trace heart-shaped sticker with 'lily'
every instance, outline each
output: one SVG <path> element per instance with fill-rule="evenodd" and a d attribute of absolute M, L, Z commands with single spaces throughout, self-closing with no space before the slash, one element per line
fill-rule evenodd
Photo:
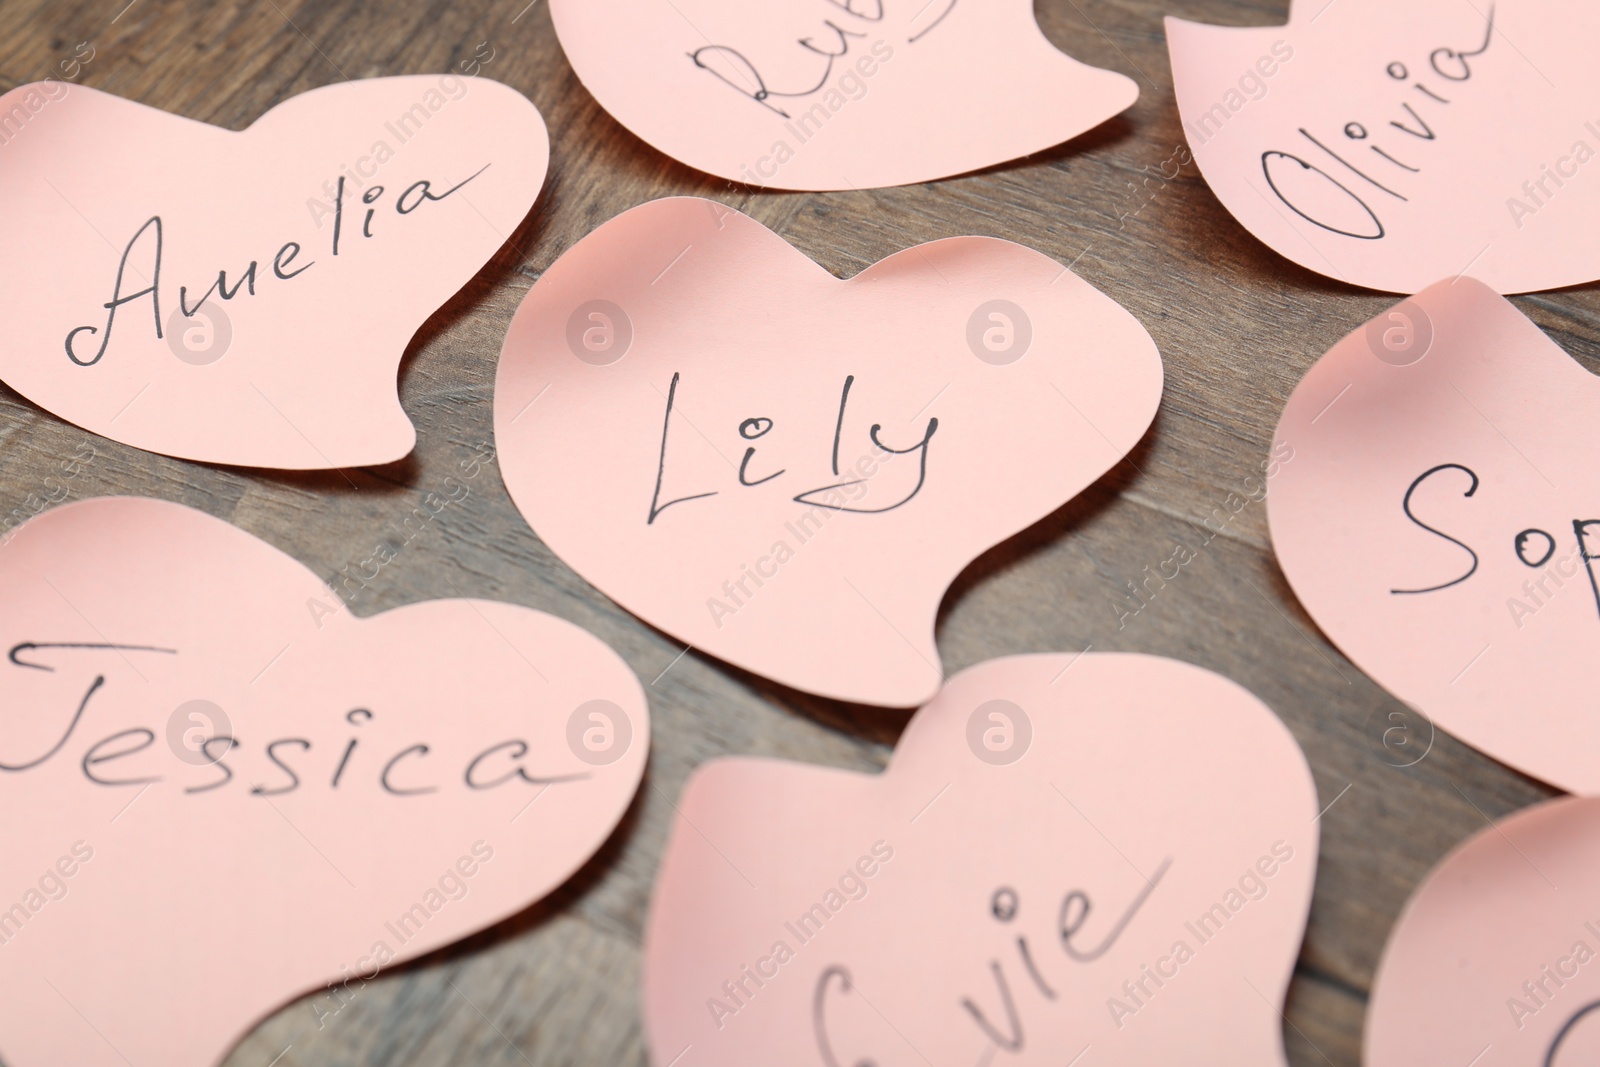
<path fill-rule="evenodd" d="M 681 162 L 732 181 L 797 191 L 863 189 L 935 180 L 1003 163 L 1066 142 L 1129 108 L 1139 96 L 1130 77 L 1082 63 L 1057 50 L 1040 31 L 1031 0 L 623 0 L 551 0 L 552 19 L 566 54 L 584 85 L 610 114 L 645 141 Z"/>
<path fill-rule="evenodd" d="M 496 438 L 507 487 L 534 529 L 562 559 L 628 610 L 701 650 L 789 686 L 837 698 L 880 705 L 915 706 L 936 693 L 941 677 L 933 624 L 944 590 L 973 557 L 1056 509 L 1121 459 L 1144 434 L 1159 404 L 1163 369 L 1154 342 L 1128 311 L 1045 255 L 1008 241 L 957 237 L 906 249 L 841 282 L 752 219 L 708 200 L 677 198 L 650 202 L 603 225 L 551 266 L 522 301 L 503 347 L 495 398 Z"/>
<path fill-rule="evenodd" d="M 487 601 L 441 599 L 358 620 L 302 565 L 228 524 L 173 503 L 104 497 L 51 510 L 18 528 L 0 550 L 0 796 L 5 846 L 0 852 L 0 1054 L 11 1067 L 215 1064 L 262 1015 L 294 996 L 319 989 L 307 1019 L 324 1023 L 386 967 L 440 947 L 524 909 L 567 879 L 605 840 L 630 804 L 646 763 L 650 726 L 640 683 L 609 647 L 573 625 L 529 609 Z"/>
<path fill-rule="evenodd" d="M 1571 792 L 1600 792 L 1600 720 L 1593 703 L 1594 642 L 1600 639 L 1600 477 L 1579 441 L 1600 411 L 1600 383 L 1507 301 L 1479 282 L 1465 278 L 1438 283 L 1371 320 L 1324 355 L 1295 389 L 1276 431 L 1278 446 L 1292 448 L 1296 459 L 1276 477 L 1267 501 L 1272 541 L 1283 572 L 1311 617 L 1356 665 L 1430 721 L 1501 761 Z M 1431 728 L 1420 721 L 1401 726 L 1411 738 Z"/>
<path fill-rule="evenodd" d="M 539 112 L 519 92 L 489 80 L 448 75 L 385 78 L 326 86 L 283 101 L 241 133 L 210 126 L 88 88 L 53 82 L 24 85 L 0 97 L 0 245 L 0 307 L 8 337 L 0 352 L 0 379 L 38 405 L 90 431 L 145 450 L 199 461 L 288 469 L 335 468 L 391 462 L 411 452 L 416 435 L 398 401 L 395 372 L 415 331 L 492 257 L 526 216 L 544 180 L 549 142 Z"/>
<path fill-rule="evenodd" d="M 1391 935 L 1376 974 L 1365 1027 L 1364 1062 L 1370 1067 L 1439 1067 L 1472 1064 L 1476 1067 L 1588 1067 L 1600 1060 L 1600 798 L 1561 798 L 1521 811 L 1483 829 L 1444 859 L 1411 898 Z"/>
<path fill-rule="evenodd" d="M 1600 279 L 1600 255 L 1588 236 L 1600 223 L 1600 67 L 1592 55 L 1600 32 L 1600 7 L 1591 0 L 1337 0 L 1294 0 L 1287 27 L 1223 27 L 1166 19 L 1176 100 L 1192 155 L 1218 199 L 1253 234 L 1278 253 L 1310 270 L 1354 285 L 1411 294 L 1439 279 L 1469 272 L 1504 294 L 1556 288 Z"/>
<path fill-rule="evenodd" d="M 685 790 L 661 866 L 645 937 L 643 1001 L 649 1048 L 655 1067 L 838 1067 L 846 1064 L 1058 1067 L 1090 1053 L 1098 1064 L 1204 1063 L 1280 1067 L 1284 1062 L 1279 1012 L 1304 930 L 1317 860 L 1316 790 L 1293 737 L 1269 709 L 1234 683 L 1193 666 L 1145 655 L 1015 656 L 960 672 L 911 720 L 884 775 L 868 775 L 759 759 L 722 759 L 698 771 Z"/>

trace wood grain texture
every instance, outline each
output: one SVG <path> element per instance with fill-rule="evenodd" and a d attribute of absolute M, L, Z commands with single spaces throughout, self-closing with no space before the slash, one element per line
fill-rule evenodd
<path fill-rule="evenodd" d="M 544 113 L 554 140 L 551 176 L 536 209 L 495 260 L 417 334 L 401 371 L 401 397 L 420 437 L 415 455 L 385 468 L 305 475 L 222 469 L 152 456 L 85 434 L 0 387 L 0 515 L 29 508 L 28 497 L 86 440 L 98 456 L 70 486 L 73 498 L 126 492 L 175 500 L 226 519 L 279 547 L 330 580 L 384 542 L 399 555 L 351 604 L 361 615 L 432 597 L 479 596 L 529 605 L 578 623 L 615 647 L 648 686 L 656 738 L 646 782 L 622 827 L 576 879 L 541 905 L 464 943 L 378 978 L 323 1026 L 305 1001 L 282 1008 L 234 1050 L 228 1065 L 645 1064 L 638 1012 L 639 939 L 674 800 L 695 765 L 718 754 L 763 754 L 863 770 L 881 768 L 907 716 L 813 699 L 703 658 L 621 610 L 550 554 L 513 507 L 492 465 L 425 530 L 402 545 L 393 526 L 492 434 L 491 391 L 498 348 L 516 305 L 543 270 L 600 222 L 653 197 L 686 193 L 714 197 L 756 217 L 841 277 L 920 241 L 957 234 L 993 234 L 1052 254 L 1132 311 L 1152 333 L 1166 362 L 1166 395 L 1154 427 L 1132 455 L 1080 498 L 973 564 L 945 599 L 938 642 L 950 672 L 998 655 L 1030 651 L 1129 650 L 1174 656 L 1228 675 L 1281 714 L 1306 751 L 1327 809 L 1313 914 L 1286 1012 L 1285 1039 L 1292 1064 L 1357 1064 L 1364 1004 L 1383 941 L 1408 895 L 1441 854 L 1486 822 L 1551 792 L 1440 734 L 1421 763 L 1400 770 L 1380 739 L 1396 703 L 1332 648 L 1291 595 L 1269 551 L 1263 505 L 1251 503 L 1135 617 L 1117 619 L 1125 583 L 1205 535 L 1203 522 L 1257 471 L 1288 393 L 1320 353 L 1392 301 L 1309 274 L 1265 249 L 1228 216 L 1191 166 L 1172 181 L 1144 182 L 1183 145 L 1165 50 L 1163 14 L 1225 24 L 1282 24 L 1285 0 L 1038 0 L 1038 16 L 1049 39 L 1079 59 L 1134 76 L 1142 95 L 1130 112 L 1064 147 L 957 180 L 879 191 L 819 195 L 760 193 L 696 173 L 650 150 L 601 111 L 573 76 L 539 0 L 222 0 L 4 0 L 0 5 L 0 90 L 44 76 L 82 40 L 96 48 L 81 82 L 177 113 L 238 130 L 289 95 L 348 78 L 449 71 L 487 40 L 496 56 L 482 73 L 525 92 Z M 1515 301 L 1590 370 L 1600 368 L 1600 296 L 1593 287 Z"/>

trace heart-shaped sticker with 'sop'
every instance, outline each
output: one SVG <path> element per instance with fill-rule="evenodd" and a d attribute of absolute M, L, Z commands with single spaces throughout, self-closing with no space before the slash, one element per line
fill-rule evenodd
<path fill-rule="evenodd" d="M 1067 142 L 1132 106 L 1139 88 L 1127 75 L 1087 65 L 1060 52 L 1041 32 L 1031 0 L 776 0 L 753 5 L 735 0 L 552 0 L 551 16 L 565 53 L 584 85 L 610 114 L 645 141 L 681 162 L 732 181 L 783 189 L 851 190 L 925 182 L 1000 164 Z"/>
<path fill-rule="evenodd" d="M 1600 798 L 1556 799 L 1513 814 L 1480 831 L 1442 860 L 1411 898 L 1390 937 L 1377 970 L 1365 1025 L 1364 1062 L 1371 1067 L 1408 1067 L 1472 1063 L 1477 1067 L 1587 1067 L 1600 1059 Z"/>
<path fill-rule="evenodd" d="M 0 353 L 0 379 L 41 407 L 94 433 L 150 451 L 198 461 L 287 469 L 350 467 L 394 461 L 411 452 L 416 435 L 398 400 L 395 373 L 416 330 L 493 256 L 527 215 L 542 185 L 548 164 L 548 139 L 540 114 L 521 93 L 486 79 L 445 75 L 384 78 L 331 85 L 291 97 L 239 133 L 180 117 L 96 90 L 54 82 L 24 85 L 0 97 L 0 245 L 0 304 L 8 338 Z"/>
<path fill-rule="evenodd" d="M 942 680 L 933 624 L 945 588 L 974 557 L 1061 506 L 1125 456 L 1149 426 L 1161 398 L 1162 363 L 1151 337 L 1126 310 L 1047 256 L 1011 242 L 970 236 L 936 241 L 896 253 L 842 282 L 754 220 L 706 199 L 674 198 L 647 203 L 606 223 L 552 265 L 524 298 L 505 341 L 496 383 L 495 432 L 506 486 L 538 535 L 579 573 L 633 613 L 708 654 L 795 688 L 862 703 L 911 707 L 932 697 Z"/>
<path fill-rule="evenodd" d="M 1127 1067 L 1169 1062 L 1283 1067 L 1281 1006 L 1304 930 L 1318 858 L 1316 790 L 1294 738 L 1268 708 L 1231 681 L 1187 664 L 1143 655 L 1091 654 L 1015 656 L 958 673 L 910 722 L 885 773 L 872 775 L 758 759 L 722 759 L 698 771 L 684 791 L 661 866 L 645 937 L 643 1001 L 652 1063 L 792 1067 L 869 1063 L 967 1067 L 985 1062 L 1060 1067 L 1092 1048 L 1095 1063 Z"/>
<path fill-rule="evenodd" d="M 1548 338 L 1511 303 L 1471 277 L 1441 282 L 1384 312 L 1331 348 L 1295 388 L 1276 431 L 1277 446 L 1294 454 L 1271 483 L 1268 512 L 1274 550 L 1286 577 L 1309 614 L 1354 663 L 1413 709 L 1393 712 L 1384 738 L 1394 763 L 1414 763 L 1426 754 L 1434 723 L 1506 764 L 1574 793 L 1600 792 L 1600 716 L 1593 707 L 1594 644 L 1600 635 L 1600 481 L 1581 441 L 1600 409 L 1600 381 Z"/>
<path fill-rule="evenodd" d="M 51 510 L 18 528 L 0 550 L 0 806 L 6 823 L 0 861 L 0 1053 L 12 1067 L 215 1064 L 261 1016 L 295 996 L 318 990 L 310 1008 L 322 1020 L 390 965 L 433 950 L 521 911 L 562 883 L 596 851 L 628 808 L 645 766 L 650 728 L 642 686 L 612 650 L 576 626 L 529 609 L 489 601 L 445 600 L 414 604 L 361 620 L 350 615 L 334 592 L 297 562 L 226 523 L 170 502 L 103 497 Z"/>

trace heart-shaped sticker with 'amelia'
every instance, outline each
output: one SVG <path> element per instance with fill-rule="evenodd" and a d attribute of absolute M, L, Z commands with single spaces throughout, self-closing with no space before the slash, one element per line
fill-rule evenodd
<path fill-rule="evenodd" d="M 289 98 L 240 133 L 207 125 L 84 87 L 49 82 L 24 85 L 0 97 L 0 246 L 0 312 L 6 324 L 0 378 L 33 402 L 87 430 L 150 451 L 199 461 L 287 469 L 351 467 L 395 461 L 411 451 L 416 435 L 396 396 L 396 373 L 405 348 L 418 328 L 490 259 L 527 215 L 547 173 L 548 139 L 541 116 L 525 96 L 487 79 L 443 75 L 384 78 L 331 85 Z"/>
<path fill-rule="evenodd" d="M 1197 667 L 1147 655 L 1023 655 L 961 671 L 911 720 L 884 775 L 869 775 L 760 759 L 719 760 L 696 772 L 680 799 L 649 914 L 643 968 L 645 1023 L 654 1065 L 810 1067 L 866 1063 L 966 1067 L 987 1062 L 1060 1067 L 1090 1048 L 1100 1064 L 1202 1063 L 1282 1067 L 1281 1006 L 1304 930 L 1317 860 L 1316 790 L 1292 735 L 1268 708 L 1236 684 Z"/>
<path fill-rule="evenodd" d="M 942 679 L 933 625 L 943 591 L 972 558 L 1059 507 L 1123 458 L 1149 426 L 1160 400 L 1163 369 L 1153 340 L 1127 311 L 1052 259 L 1022 246 L 993 238 L 955 237 L 899 252 L 841 282 L 756 221 L 708 200 L 676 198 L 650 202 L 603 225 L 551 266 L 521 303 L 504 345 L 496 384 L 495 433 L 507 487 L 536 532 L 568 564 L 631 612 L 707 653 L 797 689 L 874 705 L 913 706 L 933 696 Z"/>
<path fill-rule="evenodd" d="M 1600 381 L 1563 352 L 1512 304 L 1472 278 L 1440 282 L 1390 309 L 1339 342 L 1310 370 L 1291 396 L 1276 432 L 1277 446 L 1292 448 L 1295 459 L 1275 477 L 1267 502 L 1272 541 L 1283 572 L 1311 617 L 1354 663 L 1422 716 L 1399 727 L 1417 744 L 1394 754 L 1397 762 L 1421 759 L 1432 722 L 1517 769 L 1575 793 L 1600 792 L 1600 717 L 1593 705 L 1594 645 L 1600 638 L 1600 478 L 1579 441 L 1600 411 Z"/>
<path fill-rule="evenodd" d="M 999 164 L 1066 142 L 1129 108 L 1139 96 L 1136 83 L 1123 74 L 1090 66 L 1061 53 L 1040 31 L 1031 0 L 727 0 L 551 0 L 552 19 L 566 54 L 584 85 L 611 115 L 645 141 L 681 162 L 732 181 L 783 189 L 844 191 L 930 181 Z"/>
<path fill-rule="evenodd" d="M 1304 268 L 1350 284 L 1411 294 L 1439 279 L 1470 272 L 1503 293 L 1551 289 L 1600 279 L 1595 243 L 1577 237 L 1600 228 L 1600 163 L 1600 67 L 1592 56 L 1600 31 L 1600 7 L 1591 0 L 1508 0 L 1462 3 L 1457 0 L 1293 0 L 1287 27 L 1210 26 L 1169 17 L 1166 22 L 1175 94 L 1188 145 L 1216 198 L 1258 239 Z"/>
<path fill-rule="evenodd" d="M 650 731 L 644 693 L 629 668 L 599 640 L 568 623 L 526 608 L 488 601 L 444 600 L 410 605 L 367 619 L 352 618 L 333 591 L 297 562 L 226 523 L 170 502 L 103 497 L 51 510 L 21 526 L 0 549 L 0 804 L 7 816 L 0 862 L 0 1053 L 10 1067 L 126 1067 L 126 1063 L 198 1067 L 216 1063 L 256 1020 L 291 997 L 318 990 L 309 1008 L 323 1023 L 382 971 L 524 910 L 569 877 L 605 840 L 629 806 L 645 767 Z"/>
<path fill-rule="evenodd" d="M 1600 1060 L 1600 798 L 1561 798 L 1520 811 L 1480 831 L 1444 859 L 1411 898 L 1391 935 L 1376 974 L 1365 1026 L 1364 1061 L 1369 1067 L 1410 1067 L 1470 1063 L 1477 1067 L 1588 1067 Z"/>

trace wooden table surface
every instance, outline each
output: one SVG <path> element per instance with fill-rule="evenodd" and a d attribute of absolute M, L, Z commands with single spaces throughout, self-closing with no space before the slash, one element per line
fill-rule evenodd
<path fill-rule="evenodd" d="M 1182 145 L 1161 19 L 1166 14 L 1222 24 L 1282 24 L 1286 0 L 1037 0 L 1044 33 L 1076 58 L 1134 76 L 1142 93 L 1132 110 L 1062 148 L 965 178 L 905 188 L 840 194 L 760 193 L 694 172 L 645 146 L 602 111 L 578 82 L 557 45 L 546 3 L 523 0 L 134 0 L 3 0 L 0 4 L 0 90 L 43 77 L 87 41 L 94 50 L 79 82 L 202 121 L 239 130 L 292 94 L 347 79 L 444 71 L 492 50 L 481 73 L 525 92 L 544 113 L 554 143 L 549 180 L 531 217 L 496 258 L 417 334 L 401 367 L 401 398 L 419 433 L 415 455 L 385 468 L 297 475 L 219 468 L 153 456 L 88 435 L 0 387 L 0 514 L 17 507 L 87 439 L 98 456 L 71 485 L 73 497 L 134 493 L 175 500 L 234 522 L 332 579 L 383 543 L 398 547 L 394 524 L 492 435 L 491 398 L 497 351 L 517 304 L 545 268 L 598 224 L 643 201 L 670 194 L 708 195 L 754 216 L 841 277 L 916 242 L 963 233 L 1006 237 L 1051 254 L 1132 311 L 1154 337 L 1166 362 L 1166 394 L 1154 426 L 1132 455 L 1071 504 L 972 563 L 945 598 L 937 639 L 949 672 L 1007 653 L 1093 649 L 1150 652 L 1190 661 L 1241 682 L 1276 710 L 1306 750 L 1326 811 L 1313 912 L 1286 1010 L 1285 1043 L 1292 1064 L 1357 1064 L 1365 1000 L 1385 938 L 1410 892 L 1444 852 L 1494 818 L 1552 793 L 1442 734 L 1411 768 L 1383 738 L 1399 705 L 1331 646 L 1290 593 L 1270 552 L 1263 504 L 1252 502 L 1142 611 L 1118 625 L 1125 584 L 1171 555 L 1176 538 L 1194 545 L 1230 494 L 1247 495 L 1291 387 L 1332 343 L 1393 301 L 1300 270 L 1250 237 L 1221 207 L 1191 164 L 1169 182 Z M 493 466 L 351 602 L 359 615 L 458 593 L 528 605 L 576 622 L 615 647 L 647 686 L 656 733 L 646 782 L 620 829 L 572 882 L 540 905 L 466 942 L 383 976 L 322 1027 L 307 1002 L 291 1004 L 260 1025 L 225 1061 L 232 1067 L 332 1064 L 645 1064 L 637 992 L 641 932 L 675 797 L 698 762 L 722 754 L 762 754 L 862 770 L 882 768 L 907 715 L 811 698 L 701 657 L 612 604 L 549 552 L 514 509 Z M 1519 307 L 1592 370 L 1600 365 L 1600 294 L 1593 288 L 1516 299 Z"/>

